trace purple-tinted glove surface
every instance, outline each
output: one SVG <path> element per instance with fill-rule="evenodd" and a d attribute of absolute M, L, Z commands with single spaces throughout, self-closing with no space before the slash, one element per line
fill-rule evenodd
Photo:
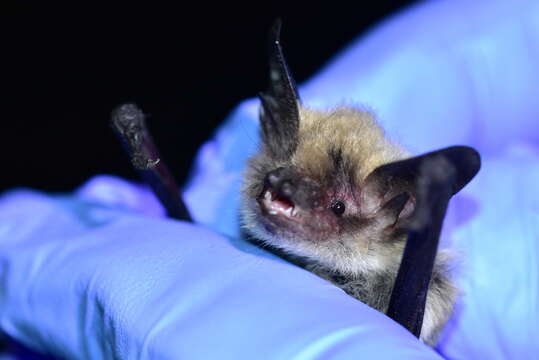
<path fill-rule="evenodd" d="M 218 235 L 201 227 L 133 212 L 147 194 L 140 189 L 112 178 L 96 178 L 74 197 L 47 197 L 27 190 L 5 194 L 0 203 L 0 259 L 2 266 L 1 326 L 4 331 L 31 348 L 63 358 L 82 359 L 214 359 L 301 359 L 332 358 L 353 359 L 359 354 L 377 354 L 378 359 L 394 359 L 397 352 L 400 358 L 437 359 L 436 354 L 416 340 L 412 335 L 383 315 L 352 299 L 330 284 L 247 243 Z"/>
<path fill-rule="evenodd" d="M 185 196 L 199 227 L 162 219 L 162 209 L 146 191 L 113 178 L 98 178 L 86 185 L 75 196 L 53 198 L 30 192 L 5 194 L 0 203 L 0 323 L 2 330 L 31 347 L 67 358 L 262 358 L 285 359 L 344 358 L 417 359 L 438 357 L 399 326 L 318 278 L 239 240 L 237 213 L 240 178 L 247 156 L 257 148 L 257 101 L 245 101 L 218 132 L 214 140 L 203 146 Z M 330 106 L 343 101 L 369 105 L 378 115 L 389 135 L 416 153 L 458 143 L 478 147 L 484 159 L 482 172 L 451 202 L 442 238 L 462 252 L 462 266 L 457 279 L 464 294 L 437 350 L 451 359 L 527 359 L 539 357 L 539 315 L 539 104 L 536 100 L 539 88 L 539 3 L 532 1 L 452 1 L 428 2 L 391 20 L 349 48 L 317 77 L 299 89 L 306 105 Z"/>

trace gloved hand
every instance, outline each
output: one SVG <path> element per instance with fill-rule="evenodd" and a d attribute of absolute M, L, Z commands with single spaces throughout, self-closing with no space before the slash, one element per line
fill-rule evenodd
<path fill-rule="evenodd" d="M 63 358 L 80 359 L 116 358 L 121 359 L 236 359 L 240 358 L 309 359 L 332 355 L 343 358 L 354 358 L 359 354 L 376 354 L 377 358 L 393 359 L 398 354 L 407 358 L 435 359 L 439 357 L 405 330 L 385 316 L 346 295 L 337 288 L 310 273 L 295 267 L 248 243 L 221 236 L 202 227 L 142 214 L 135 210 L 147 195 L 141 189 L 112 178 L 95 178 L 75 196 L 50 197 L 27 191 L 5 194 L 0 203 L 0 259 L 2 266 L 1 327 L 12 337 L 41 352 Z M 378 353 L 383 344 L 384 354 Z"/>
<path fill-rule="evenodd" d="M 0 310 L 1 329 L 31 347 L 60 357 L 79 358 L 292 358 L 432 358 L 437 356 L 388 318 L 343 294 L 339 289 L 240 240 L 236 219 L 239 182 L 246 158 L 257 146 L 257 101 L 244 102 L 200 153 L 193 179 L 186 191 L 186 199 L 199 227 L 159 218 L 160 208 L 145 191 L 115 179 L 97 179 L 70 197 L 51 197 L 25 192 L 4 195 L 0 203 Z M 462 250 L 465 263 L 458 279 L 464 295 L 438 349 L 450 358 L 530 358 L 538 354 L 538 262 L 539 144 L 539 104 L 534 99 L 539 89 L 537 4 L 532 1 L 499 2 L 482 0 L 426 3 L 400 15 L 349 48 L 318 77 L 299 89 L 306 105 L 327 106 L 348 99 L 372 106 L 389 135 L 417 153 L 459 143 L 478 147 L 485 161 L 479 176 L 451 202 L 443 234 Z"/>

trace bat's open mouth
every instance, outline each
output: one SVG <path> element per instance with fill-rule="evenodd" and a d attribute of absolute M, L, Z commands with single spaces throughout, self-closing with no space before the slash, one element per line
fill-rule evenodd
<path fill-rule="evenodd" d="M 296 206 L 292 200 L 284 195 L 278 193 L 272 190 L 273 189 L 266 188 L 263 192 L 259 199 L 260 205 L 263 211 L 270 215 L 279 215 L 284 216 L 288 218 L 292 218 L 298 216 L 298 210 Z"/>

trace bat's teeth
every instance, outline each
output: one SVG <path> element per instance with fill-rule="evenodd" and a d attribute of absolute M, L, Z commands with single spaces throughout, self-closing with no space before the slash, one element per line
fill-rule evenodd
<path fill-rule="evenodd" d="M 285 210 L 284 211 L 285 214 L 289 217 L 293 216 L 292 211 L 293 211 L 293 207 L 290 207 Z"/>
<path fill-rule="evenodd" d="M 290 218 L 296 216 L 297 211 L 294 205 L 291 201 L 286 198 L 280 198 L 279 195 L 270 189 L 266 189 L 262 196 L 262 205 L 266 210 L 268 214 L 273 216 L 278 215 L 285 216 Z"/>

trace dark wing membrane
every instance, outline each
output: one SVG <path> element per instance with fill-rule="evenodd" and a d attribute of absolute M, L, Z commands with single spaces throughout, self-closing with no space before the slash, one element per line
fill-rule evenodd
<path fill-rule="evenodd" d="M 418 337 L 420 336 L 428 288 L 438 247 L 439 238 L 448 203 L 451 197 L 463 188 L 477 173 L 480 167 L 480 156 L 474 149 L 462 146 L 454 146 L 409 159 L 384 165 L 380 172 L 396 177 L 401 173 L 409 180 L 414 177 L 412 189 L 416 202 L 414 211 L 407 221 L 408 237 L 402 260 L 392 293 L 387 314 Z"/>
<path fill-rule="evenodd" d="M 160 156 L 157 148 L 146 125 L 145 116 L 143 112 L 134 104 L 125 104 L 116 108 L 113 112 L 111 118 L 111 124 L 116 134 L 120 140 L 134 167 L 147 184 L 149 185 L 164 207 L 169 217 L 180 220 L 192 222 L 191 216 L 181 196 L 181 193 L 172 174 Z"/>

